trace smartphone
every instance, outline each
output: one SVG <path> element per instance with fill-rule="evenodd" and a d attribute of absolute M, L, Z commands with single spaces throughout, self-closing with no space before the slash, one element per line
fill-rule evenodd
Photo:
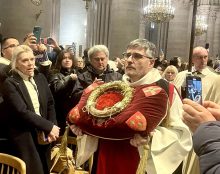
<path fill-rule="evenodd" d="M 186 77 L 186 98 L 188 98 L 200 104 L 202 104 L 202 85 L 201 78 L 197 76 L 194 76 L 190 75 Z"/>
<path fill-rule="evenodd" d="M 40 42 L 40 38 L 42 29 L 40 26 L 34 26 L 33 31 L 33 33 L 37 40 L 36 42 L 39 43 Z"/>
<path fill-rule="evenodd" d="M 40 38 L 41 43 L 46 45 L 50 45 L 53 44 L 54 40 L 50 37 L 46 37 L 48 38 Z"/>

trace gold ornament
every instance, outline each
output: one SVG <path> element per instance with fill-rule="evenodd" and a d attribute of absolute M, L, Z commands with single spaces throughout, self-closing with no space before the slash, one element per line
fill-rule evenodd
<path fill-rule="evenodd" d="M 134 89 L 132 88 L 124 82 L 120 81 L 115 81 L 113 82 L 106 83 L 104 84 L 99 86 L 91 92 L 91 93 L 88 98 L 86 105 L 86 111 L 90 113 L 93 116 L 99 118 L 106 118 L 114 116 L 116 114 L 121 112 L 131 101 L 133 97 L 133 93 Z M 115 91 L 119 92 L 123 95 L 123 99 L 119 102 L 117 102 L 114 106 L 110 107 L 107 107 L 102 110 L 99 110 L 95 108 L 97 98 L 108 91 Z"/>

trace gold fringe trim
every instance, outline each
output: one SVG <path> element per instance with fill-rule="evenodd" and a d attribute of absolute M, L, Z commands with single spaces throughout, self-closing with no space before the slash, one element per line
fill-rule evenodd
<path fill-rule="evenodd" d="M 136 170 L 136 174 L 145 174 L 145 171 L 147 163 L 149 150 L 149 145 L 147 144 L 148 145 L 144 145 L 143 148 L 143 153 L 140 160 L 137 171 Z"/>

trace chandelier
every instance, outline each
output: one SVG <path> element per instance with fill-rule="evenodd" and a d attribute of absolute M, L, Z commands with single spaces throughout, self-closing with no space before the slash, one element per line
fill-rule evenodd
<path fill-rule="evenodd" d="M 85 1 L 85 7 L 87 11 L 89 7 L 89 2 L 92 0 L 82 0 Z"/>
<path fill-rule="evenodd" d="M 171 4 L 171 0 L 148 0 L 148 4 L 144 9 L 144 17 L 148 20 L 152 22 L 158 23 L 167 22 L 172 19 L 174 18 L 174 13 L 175 9 Z"/>
<path fill-rule="evenodd" d="M 208 25 L 207 24 L 205 20 L 205 17 L 200 15 L 197 15 L 196 18 L 195 34 L 197 36 L 199 36 L 207 32 Z"/>

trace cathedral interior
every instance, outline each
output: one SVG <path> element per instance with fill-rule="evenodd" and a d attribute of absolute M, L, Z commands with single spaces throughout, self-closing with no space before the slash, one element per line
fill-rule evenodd
<path fill-rule="evenodd" d="M 0 24 L 1 22 L 0 32 L 3 37 L 12 36 L 22 41 L 26 34 L 32 32 L 34 26 L 41 26 L 43 29 L 41 37 L 46 37 L 50 36 L 56 39 L 60 45 L 66 46 L 74 44 L 79 55 L 82 54 L 82 50 L 95 44 L 104 44 L 110 49 L 110 58 L 120 57 L 128 43 L 132 40 L 138 38 L 145 38 L 154 43 L 157 47 L 158 56 L 163 52 L 168 60 L 174 56 L 179 56 L 186 60 L 188 59 L 192 35 L 193 13 L 195 0 L 161 0 L 161 2 L 170 2 L 170 5 L 175 9 L 173 18 L 169 20 L 161 22 L 153 22 L 146 18 L 144 8 L 150 3 L 157 2 L 157 0 L 68 0 L 23 0 L 19 1 L 15 0 L 0 0 Z M 205 32 L 197 33 L 194 38 L 194 46 L 203 46 L 209 48 L 209 56 L 214 59 L 220 52 L 220 0 L 197 0 L 196 16 L 202 16 L 206 26 Z"/>

